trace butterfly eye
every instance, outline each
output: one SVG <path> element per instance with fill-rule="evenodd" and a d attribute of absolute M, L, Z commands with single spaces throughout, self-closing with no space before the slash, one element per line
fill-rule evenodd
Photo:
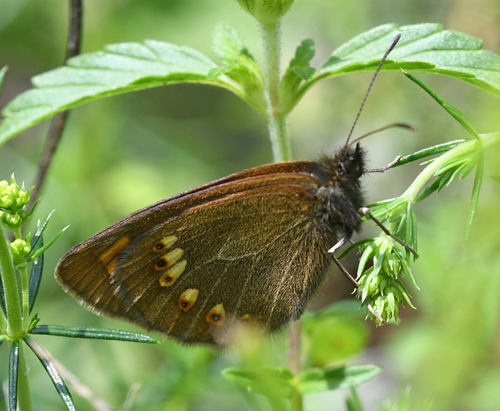
<path fill-rule="evenodd" d="M 259 315 L 260 316 L 257 316 L 255 320 L 257 324 L 261 324 L 265 322 L 264 321 L 263 317 Z"/>
<path fill-rule="evenodd" d="M 344 168 L 346 173 L 350 173 L 356 170 L 356 164 L 352 158 L 348 158 L 344 160 L 343 159 L 342 165 L 343 163 L 343 168 Z"/>

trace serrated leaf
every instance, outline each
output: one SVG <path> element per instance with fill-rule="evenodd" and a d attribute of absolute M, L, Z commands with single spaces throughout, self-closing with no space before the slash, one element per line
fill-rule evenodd
<path fill-rule="evenodd" d="M 358 386 L 375 378 L 382 370 L 381 366 L 373 365 L 353 365 L 351 366 L 343 366 L 324 369 L 314 368 L 303 371 L 298 378 L 298 389 L 302 394 L 322 392 L 342 388 L 349 388 L 354 386 Z"/>
<path fill-rule="evenodd" d="M 269 367 L 251 370 L 234 368 L 225 369 L 222 373 L 227 379 L 247 389 L 251 392 L 258 393 L 267 396 L 274 396 L 282 398 L 291 398 L 295 391 L 293 384 L 293 374 L 288 368 L 278 367 Z"/>
<path fill-rule="evenodd" d="M 108 45 L 105 50 L 81 55 L 68 60 L 67 65 L 32 78 L 34 88 L 21 94 L 5 107 L 2 113 L 5 118 L 0 127 L 0 145 L 18 133 L 52 116 L 57 113 L 88 102 L 123 93 L 154 87 L 182 82 L 201 82 L 228 88 L 250 104 L 254 104 L 239 84 L 230 81 L 217 79 L 208 82 L 207 77 L 209 70 L 216 67 L 215 63 L 201 53 L 193 49 L 153 40 L 147 40 L 142 43 L 123 43 Z"/>
<path fill-rule="evenodd" d="M 298 89 L 303 82 L 311 80 L 317 70 L 311 67 L 310 66 L 310 62 L 315 54 L 315 46 L 313 40 L 305 38 L 297 48 L 294 57 L 290 62 L 288 67 L 280 83 L 280 93 L 283 100 L 281 104 L 285 107 L 289 106 L 295 97 Z"/>
<path fill-rule="evenodd" d="M 226 22 L 221 22 L 216 27 L 212 46 L 215 53 L 224 63 L 229 64 L 237 63 L 241 61 L 242 57 L 245 57 L 254 60 L 252 55 L 239 37 L 236 31 Z"/>
<path fill-rule="evenodd" d="M 399 27 L 393 23 L 380 26 L 359 35 L 336 49 L 316 73 L 314 78 L 301 86 L 295 98 L 286 108 L 287 113 L 295 106 L 308 89 L 318 81 L 347 73 L 374 71 L 395 35 L 401 33 L 402 37 L 380 70 L 397 70 L 401 68 L 405 70 L 448 75 L 475 85 L 500 96 L 500 56 L 492 52 L 482 50 L 482 41 L 469 35 L 453 31 L 443 30 L 442 25 L 426 23 Z"/>

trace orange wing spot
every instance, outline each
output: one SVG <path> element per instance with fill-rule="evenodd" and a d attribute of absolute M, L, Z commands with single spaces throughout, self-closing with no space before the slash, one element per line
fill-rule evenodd
<path fill-rule="evenodd" d="M 185 270 L 187 264 L 187 260 L 182 260 L 174 265 L 162 274 L 159 280 L 160 286 L 164 287 L 168 287 L 173 285 L 178 278 Z"/>
<path fill-rule="evenodd" d="M 182 293 L 179 299 L 179 307 L 182 311 L 186 312 L 193 307 L 197 299 L 199 294 L 199 290 L 195 289 L 188 289 Z"/>
<path fill-rule="evenodd" d="M 106 265 L 106 269 L 109 275 L 111 276 L 114 271 L 115 271 L 117 262 L 117 257 L 115 257 Z"/>
<path fill-rule="evenodd" d="M 115 258 L 118 253 L 127 246 L 130 242 L 130 237 L 127 235 L 123 235 L 125 236 L 119 238 L 114 244 L 103 252 L 99 257 L 99 258 L 105 266 Z"/>
<path fill-rule="evenodd" d="M 153 251 L 156 252 L 160 252 L 164 250 L 169 248 L 179 240 L 176 236 L 170 235 L 172 236 L 167 236 L 156 242 L 153 246 Z"/>
<path fill-rule="evenodd" d="M 222 326 L 224 324 L 226 316 L 223 304 L 219 304 L 215 306 L 207 313 L 206 317 L 206 321 L 218 327 Z"/>

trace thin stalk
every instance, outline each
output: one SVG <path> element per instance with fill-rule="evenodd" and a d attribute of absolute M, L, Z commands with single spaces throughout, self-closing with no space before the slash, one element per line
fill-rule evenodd
<path fill-rule="evenodd" d="M 478 145 L 483 145 L 482 149 L 484 149 L 488 146 L 500 142 L 500 132 L 493 132 L 495 133 L 482 134 L 480 139 L 474 139 L 463 143 L 437 158 L 420 173 L 414 181 L 402 195 L 401 197 L 406 197 L 410 203 L 414 202 L 419 192 L 429 179 L 431 179 L 439 168 L 453 158 L 470 154 L 479 149 Z"/>
<path fill-rule="evenodd" d="M 27 267 L 18 268 L 21 276 L 21 285 L 22 307 L 23 329 L 27 329 L 29 318 L 29 293 L 28 291 L 29 287 L 29 283 Z M 20 227 L 12 230 L 16 238 L 22 238 Z"/>
<path fill-rule="evenodd" d="M 292 158 L 290 141 L 286 119 L 287 116 L 283 112 L 281 105 L 279 89 L 280 83 L 280 23 L 277 21 L 271 24 L 261 25 L 263 40 L 265 64 L 266 95 L 268 106 L 268 126 L 270 138 L 272 146 L 273 158 L 275 162 L 290 161 Z M 297 375 L 301 372 L 301 322 L 297 321 L 291 325 L 290 334 L 288 357 L 289 368 Z M 297 392 L 292 400 L 291 405 L 293 411 L 302 411 L 303 407 L 303 399 L 301 394 Z"/>
<path fill-rule="evenodd" d="M 271 24 L 261 25 L 263 40 L 265 63 L 266 95 L 268 106 L 268 127 L 272 146 L 273 158 L 275 162 L 287 161 L 291 160 L 291 149 L 286 120 L 286 115 L 282 112 L 279 89 L 280 79 L 280 24 L 278 20 L 277 22 Z"/>
<path fill-rule="evenodd" d="M 5 233 L 4 228 L 0 226 L 0 265 L 1 275 L 4 291 L 7 316 L 7 335 L 12 339 L 17 339 L 22 337 L 23 331 L 20 305 L 20 301 L 15 271 L 10 251 L 10 246 Z"/>

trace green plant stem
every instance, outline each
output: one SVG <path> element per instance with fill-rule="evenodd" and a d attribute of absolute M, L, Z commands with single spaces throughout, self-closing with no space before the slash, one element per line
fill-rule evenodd
<path fill-rule="evenodd" d="M 21 287 L 22 303 L 23 311 L 22 309 L 23 321 L 23 329 L 26 329 L 28 327 L 29 315 L 29 283 L 28 276 L 27 267 L 18 268 L 21 275 Z M 21 228 L 16 228 L 12 230 L 16 238 L 22 238 L 21 233 Z"/>
<path fill-rule="evenodd" d="M 18 399 L 18 411 L 31 411 L 32 409 L 31 399 L 27 375 L 28 375 L 28 370 L 24 354 L 24 345 L 22 339 L 19 348 L 19 362 L 18 385 L 18 393 L 17 391 Z"/>
<path fill-rule="evenodd" d="M 407 198 L 410 204 L 414 203 L 419 192 L 429 179 L 433 177 L 438 169 L 452 159 L 456 157 L 465 156 L 472 154 L 477 150 L 481 150 L 495 143 L 500 142 L 500 132 L 495 132 L 491 133 L 480 135 L 482 139 L 473 139 L 461 144 L 437 158 L 422 171 L 408 188 L 401 196 Z M 479 147 L 481 145 L 484 147 Z"/>
<path fill-rule="evenodd" d="M 0 265 L 1 275 L 4 291 L 7 316 L 7 334 L 11 340 L 22 338 L 23 332 L 22 321 L 18 289 L 15 271 L 10 251 L 10 246 L 6 236 L 4 228 L 0 226 Z"/>
<path fill-rule="evenodd" d="M 291 160 L 291 149 L 286 120 L 286 114 L 283 113 L 281 106 L 279 89 L 280 79 L 280 24 L 278 20 L 277 22 L 271 24 L 261 25 L 263 40 L 265 63 L 266 95 L 268 107 L 268 127 L 272 146 L 273 158 L 275 162 L 287 161 Z"/>

